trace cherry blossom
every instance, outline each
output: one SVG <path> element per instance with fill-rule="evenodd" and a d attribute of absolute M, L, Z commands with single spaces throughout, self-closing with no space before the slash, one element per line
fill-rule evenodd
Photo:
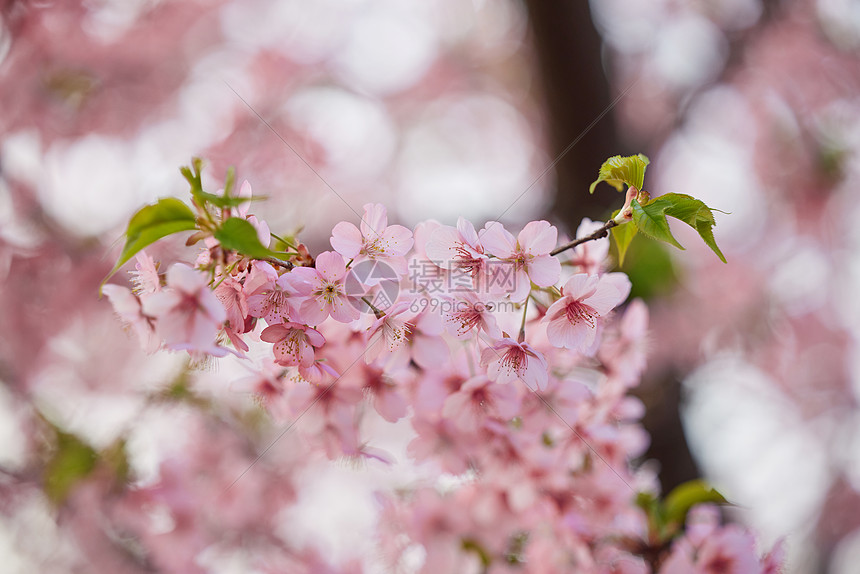
<path fill-rule="evenodd" d="M 570 260 L 570 264 L 576 266 L 578 271 L 584 273 L 591 275 L 596 275 L 602 273 L 608 256 L 610 244 L 609 237 L 583 243 L 574 248 Z M 588 218 L 584 218 L 577 229 L 576 237 L 579 238 L 585 237 L 602 227 L 602 223 L 593 221 Z"/>
<path fill-rule="evenodd" d="M 464 339 L 473 335 L 475 331 L 483 332 L 493 339 L 501 338 L 501 333 L 494 315 L 492 302 L 485 301 L 480 294 L 474 291 L 460 291 L 445 300 L 442 305 L 442 316 L 447 332 L 460 339 Z"/>
<path fill-rule="evenodd" d="M 508 383 L 521 379 L 531 390 L 542 390 L 546 388 L 548 380 L 547 367 L 547 362 L 544 356 L 525 342 L 517 342 L 509 338 L 501 338 L 481 352 L 481 364 L 487 368 L 487 373 L 491 380 L 501 383 Z"/>
<path fill-rule="evenodd" d="M 300 315 L 308 324 L 317 325 L 330 316 L 336 321 L 349 322 L 359 318 L 358 302 L 355 296 L 347 294 L 344 283 L 347 272 L 344 260 L 341 255 L 335 252 L 323 252 L 316 258 L 316 268 L 300 267 L 292 270 L 290 274 L 293 279 L 299 279 L 293 284 L 298 294 L 307 298 L 300 305 Z"/>
<path fill-rule="evenodd" d="M 225 309 L 213 292 L 209 289 L 206 276 L 183 264 L 177 263 L 170 267 L 167 273 L 167 288 L 152 294 L 143 301 L 143 313 L 156 319 L 156 331 L 169 349 L 205 352 L 221 357 L 227 350 L 215 346 L 215 337 L 222 324 L 227 318 Z"/>
<path fill-rule="evenodd" d="M 425 246 L 425 251 L 428 258 L 441 268 L 453 272 L 457 272 L 465 274 L 472 278 L 476 287 L 484 284 L 488 256 L 484 253 L 484 248 L 472 223 L 460 216 L 455 227 L 440 225 L 431 232 Z"/>
<path fill-rule="evenodd" d="M 369 203 L 364 206 L 364 213 L 359 228 L 348 222 L 339 222 L 333 229 L 330 241 L 333 248 L 344 257 L 359 261 L 367 259 L 383 261 L 392 266 L 399 275 L 404 275 L 406 271 L 405 255 L 413 247 L 412 231 L 400 225 L 388 225 L 387 211 L 383 205 Z"/>
<path fill-rule="evenodd" d="M 320 332 L 305 325 L 291 322 L 272 325 L 263 330 L 260 336 L 261 340 L 272 343 L 276 361 L 280 364 L 286 366 L 301 366 L 307 368 L 314 364 L 314 349 L 325 345 L 325 339 Z"/>
<path fill-rule="evenodd" d="M 549 307 L 542 321 L 547 324 L 547 335 L 551 344 L 556 347 L 588 352 L 593 349 L 603 318 L 626 298 L 629 291 L 629 282 L 623 274 L 613 274 L 602 276 L 589 275 L 581 273 L 570 278 L 561 290 L 562 296 Z"/>
<path fill-rule="evenodd" d="M 136 334 L 144 351 L 149 354 L 154 353 L 161 346 L 161 341 L 155 332 L 153 317 L 146 316 L 143 312 L 141 300 L 128 288 L 112 284 L 103 285 L 102 292 L 107 296 L 116 312 L 124 323 L 130 327 Z"/>
<path fill-rule="evenodd" d="M 504 262 L 507 266 L 490 265 L 488 269 L 489 288 L 495 292 L 508 292 L 512 301 L 522 301 L 528 296 L 532 283 L 540 287 L 549 287 L 558 281 L 561 271 L 561 264 L 557 258 L 550 256 L 550 252 L 557 246 L 557 229 L 546 221 L 532 221 L 525 226 L 516 238 L 498 222 L 490 221 L 485 226 L 480 236 L 485 250 Z M 513 276 L 509 277 L 512 270 Z"/>
<path fill-rule="evenodd" d="M 248 313 L 252 316 L 264 318 L 269 325 L 299 319 L 298 307 L 301 301 L 298 288 L 299 276 L 292 273 L 285 273 L 279 277 L 274 269 L 266 262 L 256 262 L 244 284 L 244 288 L 247 298 Z"/>

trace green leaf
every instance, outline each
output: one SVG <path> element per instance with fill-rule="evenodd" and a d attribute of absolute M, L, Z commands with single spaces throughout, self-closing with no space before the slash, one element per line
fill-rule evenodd
<path fill-rule="evenodd" d="M 665 513 L 667 520 L 683 526 L 688 512 L 693 506 L 703 503 L 727 503 L 725 497 L 717 491 L 709 486 L 702 479 L 698 479 L 683 483 L 672 490 L 665 498 Z"/>
<path fill-rule="evenodd" d="M 593 193 L 596 186 L 601 182 L 607 182 L 619 191 L 624 191 L 624 184 L 642 190 L 644 179 L 645 170 L 650 161 L 647 157 L 642 154 L 624 157 L 618 155 L 610 158 L 604 162 L 599 171 L 599 177 L 590 185 L 589 192 Z"/>
<path fill-rule="evenodd" d="M 637 230 L 641 232 L 648 237 L 669 243 L 680 249 L 684 249 L 677 241 L 672 234 L 666 217 L 665 210 L 671 204 L 665 203 L 659 203 L 659 200 L 655 200 L 643 206 L 634 198 L 631 203 L 633 219 L 632 220 Z"/>
<path fill-rule="evenodd" d="M 265 200 L 266 196 L 242 197 L 225 195 L 221 196 L 205 192 L 198 192 L 193 196 L 199 200 L 203 200 L 218 208 L 232 208 L 248 202 Z"/>
<path fill-rule="evenodd" d="M 192 230 L 197 226 L 195 216 L 191 209 L 181 201 L 175 198 L 162 198 L 155 204 L 146 206 L 132 216 L 125 233 L 126 243 L 116 263 L 111 271 L 101 284 L 102 287 L 119 269 L 123 265 L 142 249 L 162 238 L 177 232 Z"/>
<path fill-rule="evenodd" d="M 630 244 L 637 232 L 636 226 L 627 222 L 611 228 L 610 233 L 615 243 L 618 254 L 618 263 L 619 267 L 623 265 L 626 253 Z"/>
<path fill-rule="evenodd" d="M 712 229 L 715 224 L 713 212 L 705 203 L 688 195 L 682 194 L 670 193 L 660 196 L 648 205 L 658 204 L 661 206 L 666 205 L 664 211 L 666 215 L 674 217 L 682 221 L 697 231 L 705 243 L 710 247 L 723 263 L 727 261 L 714 240 Z"/>
<path fill-rule="evenodd" d="M 191 188 L 191 193 L 193 197 L 197 197 L 198 194 L 203 193 L 201 175 L 201 171 L 203 163 L 201 159 L 196 157 L 192 159 L 191 167 L 181 167 L 180 170 L 181 173 L 189 183 Z"/>
<path fill-rule="evenodd" d="M 236 217 L 230 217 L 215 231 L 214 236 L 224 248 L 229 249 L 256 259 L 262 259 L 279 256 L 274 252 L 268 249 L 260 242 L 257 231 L 251 223 L 244 219 Z"/>
<path fill-rule="evenodd" d="M 47 496 L 52 502 L 58 505 L 64 501 L 74 486 L 89 475 L 95 467 L 98 458 L 95 450 L 75 436 L 57 429 L 55 450 L 45 467 L 44 482 L 44 489 Z"/>

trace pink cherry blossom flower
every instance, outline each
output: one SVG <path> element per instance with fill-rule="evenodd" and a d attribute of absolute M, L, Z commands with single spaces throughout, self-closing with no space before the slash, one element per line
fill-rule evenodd
<path fill-rule="evenodd" d="M 562 297 L 550 306 L 542 322 L 547 323 L 547 336 L 550 343 L 555 347 L 588 352 L 595 345 L 597 333 L 603 319 L 610 311 L 624 300 L 629 292 L 629 281 L 624 274 L 614 273 L 598 277 L 594 275 L 577 274 L 570 278 L 562 289 Z"/>
<path fill-rule="evenodd" d="M 108 297 L 115 311 L 125 325 L 131 328 L 137 336 L 146 354 L 153 354 L 160 346 L 161 342 L 155 331 L 153 318 L 146 316 L 143 312 L 141 300 L 128 288 L 113 284 L 105 284 L 101 291 Z"/>
<path fill-rule="evenodd" d="M 395 422 L 407 414 L 408 403 L 393 378 L 385 376 L 382 370 L 367 365 L 364 369 L 362 378 L 363 382 L 362 390 L 370 396 L 374 408 L 387 422 Z"/>
<path fill-rule="evenodd" d="M 210 289 L 205 275 L 184 264 L 176 263 L 167 272 L 167 288 L 152 294 L 143 301 L 144 314 L 157 318 L 156 331 L 169 349 L 206 352 L 216 356 L 223 356 L 226 350 L 215 345 L 215 337 L 222 323 L 228 318 L 224 307 Z"/>
<path fill-rule="evenodd" d="M 306 381 L 314 385 L 319 385 L 329 378 L 336 379 L 341 375 L 324 360 L 315 360 L 312 364 L 307 366 L 299 365 L 299 375 Z"/>
<path fill-rule="evenodd" d="M 244 285 L 247 296 L 248 313 L 252 316 L 263 318 L 270 325 L 288 321 L 300 321 L 297 307 L 300 301 L 299 291 L 296 286 L 299 282 L 299 277 L 291 272 L 285 273 L 279 277 L 272 267 L 265 263 L 255 262 L 250 274 Z"/>
<path fill-rule="evenodd" d="M 545 220 L 529 222 L 518 235 L 516 239 L 499 222 L 491 221 L 486 224 L 480 237 L 486 251 L 501 260 L 506 265 L 496 265 L 488 264 L 489 286 L 493 292 L 508 292 L 512 301 L 522 301 L 527 297 L 533 283 L 541 287 L 547 287 L 555 284 L 560 277 L 561 267 L 559 260 L 549 254 L 557 245 L 557 230 Z"/>
<path fill-rule="evenodd" d="M 489 416 L 504 420 L 508 420 L 517 414 L 519 406 L 519 396 L 516 388 L 510 385 L 504 385 L 493 382 L 486 376 L 478 376 L 465 381 L 457 392 L 450 395 L 445 401 L 442 411 L 443 416 L 453 421 L 458 428 L 468 431 L 478 430 Z"/>
<path fill-rule="evenodd" d="M 285 370 L 282 366 L 276 364 L 271 358 L 267 358 L 264 362 L 261 369 L 255 370 L 248 368 L 251 372 L 248 376 L 237 379 L 230 386 L 232 391 L 242 393 L 251 393 L 268 412 L 274 416 L 277 421 L 283 421 L 287 419 L 289 414 L 289 409 L 285 399 L 285 387 L 283 377 Z"/>
<path fill-rule="evenodd" d="M 273 350 L 275 358 L 278 364 L 286 366 L 297 366 L 310 367 L 314 362 L 314 348 L 318 348 L 325 344 L 325 339 L 319 331 L 302 324 L 287 322 L 287 323 L 272 325 L 263 330 L 260 336 L 261 340 L 274 344 Z"/>
<path fill-rule="evenodd" d="M 368 346 L 365 356 L 365 362 L 370 363 L 383 353 L 392 354 L 406 345 L 414 325 L 404 316 L 404 312 L 409 311 L 409 302 L 401 301 L 391 307 L 368 328 L 367 333 Z"/>
<path fill-rule="evenodd" d="M 442 225 L 433 230 L 425 246 L 426 256 L 437 265 L 454 273 L 468 274 L 477 286 L 483 284 L 486 272 L 487 256 L 472 223 L 460 217 L 456 228 Z"/>
<path fill-rule="evenodd" d="M 547 386 L 548 381 L 547 362 L 543 355 L 525 342 L 519 343 L 509 338 L 502 338 L 481 352 L 481 365 L 486 367 L 489 378 L 494 381 L 501 383 L 507 383 L 520 379 L 532 390 L 544 390 Z"/>
<path fill-rule="evenodd" d="M 239 335 L 245 332 L 246 320 L 248 313 L 248 303 L 241 283 L 233 277 L 227 277 L 215 288 L 214 293 L 226 310 L 227 320 L 224 326 L 226 332 L 236 348 L 242 351 L 247 351 L 248 347 Z"/>
<path fill-rule="evenodd" d="M 399 225 L 388 225 L 387 213 L 384 205 L 368 203 L 364 207 L 364 213 L 359 228 L 348 222 L 340 222 L 334 227 L 330 241 L 333 249 L 345 257 L 359 261 L 367 259 L 383 260 L 394 268 L 399 275 L 406 275 L 406 261 L 404 257 L 412 247 L 414 242 L 411 230 Z"/>
<path fill-rule="evenodd" d="M 335 320 L 344 323 L 353 321 L 360 316 L 357 298 L 347 294 L 344 282 L 347 274 L 345 263 L 341 255 L 335 252 L 323 252 L 316 258 L 316 268 L 302 267 L 293 269 L 289 274 L 300 281 L 293 283 L 299 294 L 307 297 L 300 306 L 300 315 L 305 322 L 316 326 L 330 316 Z"/>
<path fill-rule="evenodd" d="M 609 237 L 599 239 L 583 243 L 573 248 L 573 252 L 570 263 L 577 266 L 579 272 L 585 273 L 591 275 L 596 275 L 602 273 L 608 255 L 610 244 Z M 579 238 L 585 237 L 603 226 L 603 223 L 593 221 L 588 218 L 584 218 L 577 229 L 576 237 Z"/>
<path fill-rule="evenodd" d="M 160 279 L 155 261 L 143 250 L 136 255 L 135 271 L 131 272 L 133 287 L 133 291 L 140 296 L 144 296 L 159 291 L 161 288 Z"/>
<path fill-rule="evenodd" d="M 502 335 L 492 311 L 493 304 L 484 300 L 476 291 L 459 291 L 452 297 L 446 298 L 440 305 L 443 323 L 447 331 L 459 339 L 463 339 L 471 336 L 475 328 L 484 332 L 493 339 L 500 339 Z"/>

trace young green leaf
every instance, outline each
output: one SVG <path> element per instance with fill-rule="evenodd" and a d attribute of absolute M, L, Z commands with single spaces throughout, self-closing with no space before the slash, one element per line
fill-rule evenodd
<path fill-rule="evenodd" d="M 644 176 L 645 170 L 650 161 L 647 157 L 642 154 L 624 157 L 618 155 L 610 158 L 604 162 L 599 171 L 599 177 L 590 185 L 589 192 L 593 193 L 596 186 L 601 182 L 605 181 L 614 187 L 619 191 L 624 191 L 624 184 L 634 187 L 641 191 L 644 183 Z"/>
<path fill-rule="evenodd" d="M 217 195 L 206 192 L 199 192 L 194 195 L 195 198 L 204 200 L 210 204 L 219 208 L 232 208 L 251 201 L 259 201 L 268 199 L 264 196 L 245 197 L 222 195 Z"/>
<path fill-rule="evenodd" d="M 633 223 L 638 231 L 651 238 L 669 243 L 680 249 L 684 249 L 677 241 L 672 234 L 666 216 L 665 211 L 668 206 L 666 203 L 659 203 L 659 200 L 655 200 L 643 206 L 635 199 L 631 203 L 631 207 L 633 215 Z"/>
<path fill-rule="evenodd" d="M 610 233 L 615 244 L 618 254 L 618 264 L 619 266 L 623 265 L 627 250 L 630 244 L 637 232 L 636 226 L 629 223 L 624 223 L 611 228 Z"/>
<path fill-rule="evenodd" d="M 660 199 L 665 198 L 673 203 L 666 211 L 666 214 L 685 222 L 696 230 L 705 242 L 725 264 L 726 260 L 716 243 L 712 231 L 715 221 L 712 211 L 705 203 L 688 195 L 671 193 L 663 195 Z"/>
<path fill-rule="evenodd" d="M 122 251 L 116 263 L 111 271 L 100 285 L 104 285 L 119 269 L 123 265 L 142 249 L 162 238 L 178 232 L 196 229 L 196 221 L 195 216 L 191 209 L 181 201 L 175 198 L 162 198 L 156 204 L 145 206 L 132 216 L 125 232 L 126 242 Z"/>
<path fill-rule="evenodd" d="M 196 198 L 199 194 L 203 193 L 201 173 L 203 163 L 200 158 L 192 158 L 191 167 L 181 167 L 180 172 L 188 182 L 191 188 L 191 195 Z"/>
<path fill-rule="evenodd" d="M 702 479 L 698 479 L 683 483 L 672 490 L 665 498 L 665 514 L 667 520 L 679 525 L 683 525 L 689 510 L 697 504 L 706 503 L 717 503 L 724 504 L 728 501 L 717 491 L 709 486 Z"/>
<path fill-rule="evenodd" d="M 665 207 L 663 210 L 666 215 L 674 217 L 682 221 L 697 231 L 705 243 L 709 246 L 724 264 L 726 260 L 715 241 L 712 230 L 715 220 L 711 209 L 702 201 L 685 194 L 667 193 L 652 201 L 649 205 L 657 205 L 656 209 Z"/>
<path fill-rule="evenodd" d="M 220 227 L 215 231 L 214 236 L 225 249 L 229 249 L 256 259 L 264 259 L 270 257 L 277 257 L 277 254 L 267 248 L 260 242 L 257 231 L 251 223 L 244 219 L 236 217 L 230 217 L 222 223 Z"/>

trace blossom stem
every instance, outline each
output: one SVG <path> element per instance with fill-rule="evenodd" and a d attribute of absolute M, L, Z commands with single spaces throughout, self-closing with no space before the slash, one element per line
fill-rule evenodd
<path fill-rule="evenodd" d="M 528 306 L 529 298 L 527 297 L 523 304 L 523 313 L 522 318 L 521 325 L 518 337 L 518 342 L 521 343 L 525 340 L 525 328 Z"/>
<path fill-rule="evenodd" d="M 282 267 L 289 270 L 293 268 L 294 264 L 288 261 L 284 261 L 273 257 L 262 258 L 261 260 L 272 264 L 278 266 Z"/>
<path fill-rule="evenodd" d="M 366 296 L 362 296 L 361 299 L 364 303 L 366 303 L 373 312 L 377 319 L 384 317 L 385 313 L 372 304 L 370 300 Z"/>
<path fill-rule="evenodd" d="M 591 234 L 581 238 L 578 238 L 557 248 L 550 252 L 550 255 L 555 256 L 567 250 L 575 247 L 586 242 L 602 238 L 607 236 L 610 229 L 617 226 L 618 224 L 614 219 L 610 219 L 600 228 Z"/>

